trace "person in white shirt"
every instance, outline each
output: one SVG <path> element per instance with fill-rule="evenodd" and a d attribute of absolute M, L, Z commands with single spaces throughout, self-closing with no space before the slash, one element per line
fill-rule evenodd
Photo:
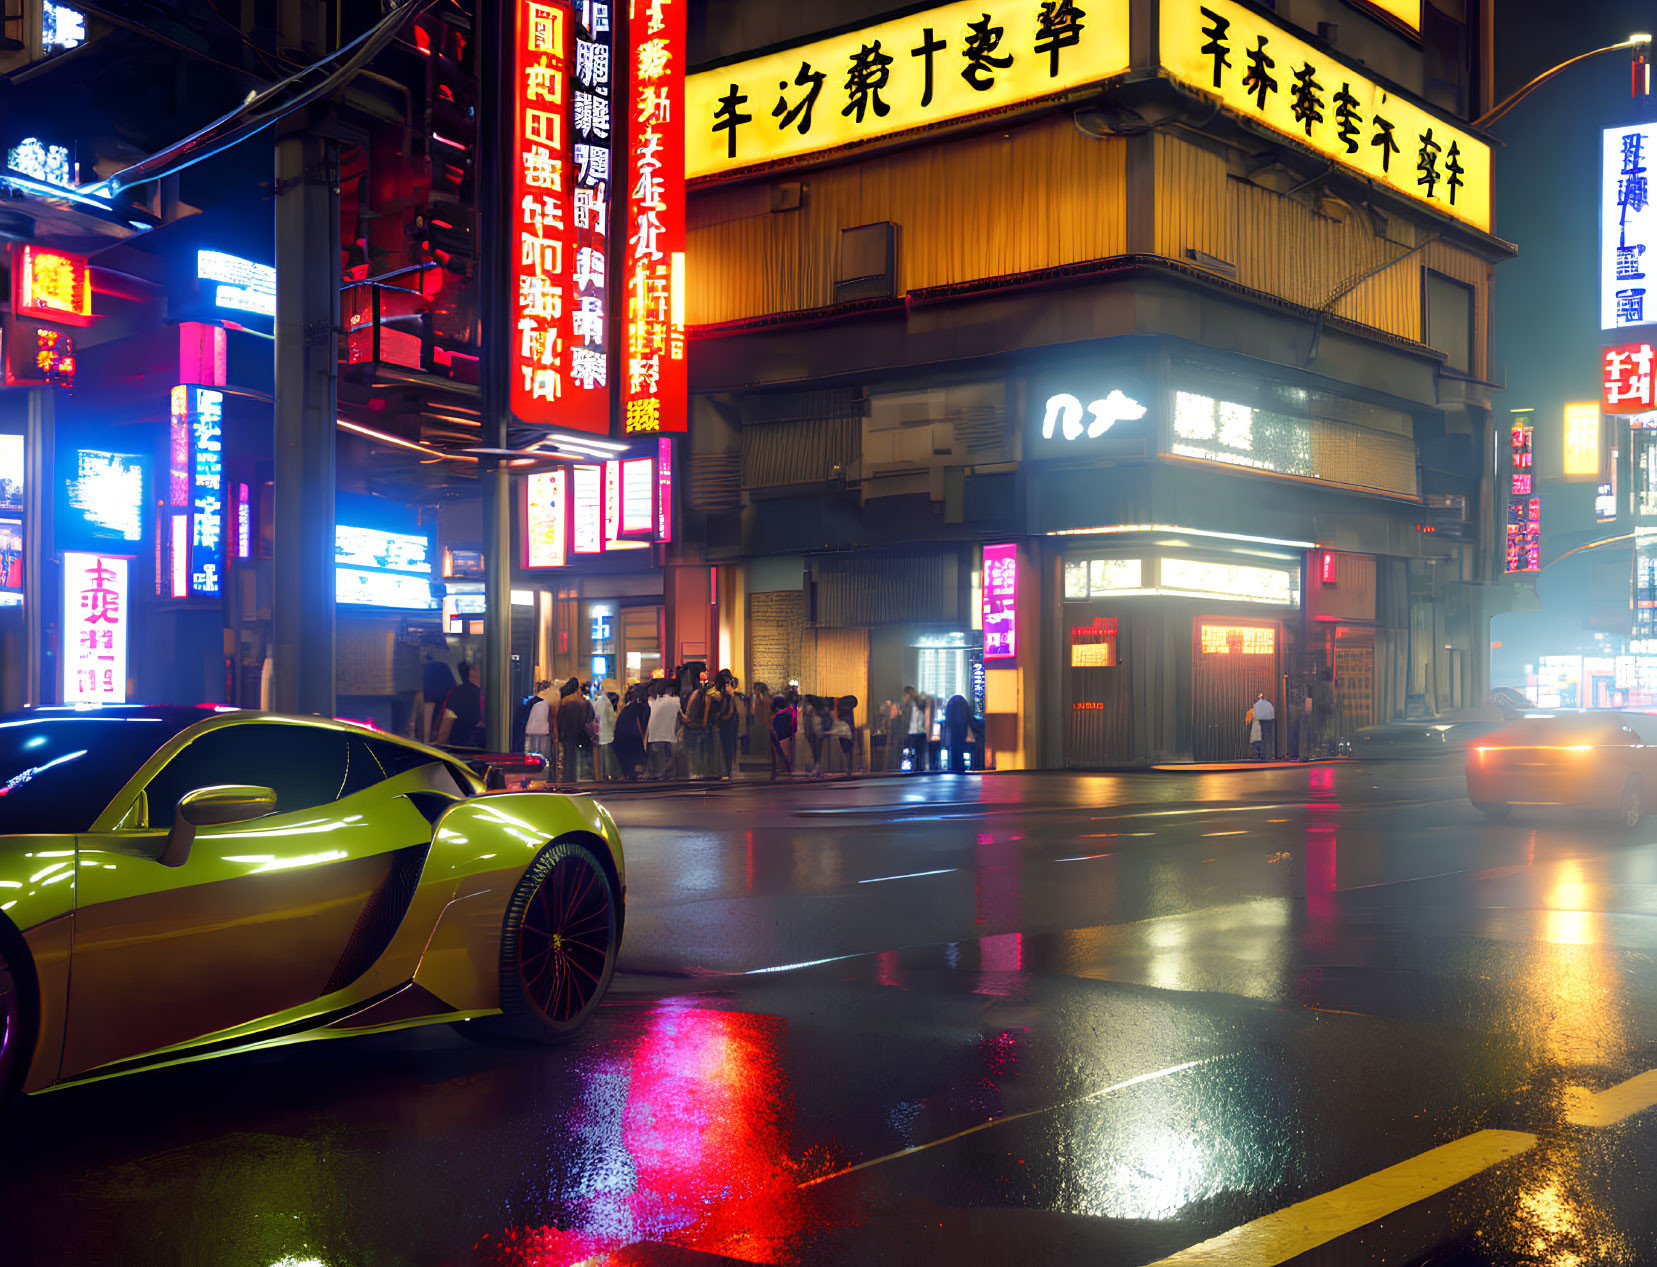
<path fill-rule="evenodd" d="M 598 684 L 592 699 L 598 730 L 595 766 L 595 778 L 604 781 L 613 781 L 620 778 L 619 764 L 614 751 L 614 734 L 617 711 L 611 695 L 605 689 L 608 681 Z"/>
<path fill-rule="evenodd" d="M 665 780 L 673 770 L 674 750 L 680 715 L 679 700 L 668 691 L 666 681 L 658 681 L 652 685 L 653 694 L 650 700 L 650 716 L 646 735 L 648 754 L 648 778 Z"/>
<path fill-rule="evenodd" d="M 538 753 L 545 757 L 547 776 L 551 777 L 553 754 L 551 742 L 551 710 L 545 694 L 550 682 L 537 683 L 537 698 L 530 708 L 525 725 L 525 752 L 531 754 Z"/>
<path fill-rule="evenodd" d="M 1251 709 L 1251 722 L 1250 739 L 1256 760 L 1263 759 L 1268 750 L 1275 757 L 1275 707 L 1261 692 Z"/>

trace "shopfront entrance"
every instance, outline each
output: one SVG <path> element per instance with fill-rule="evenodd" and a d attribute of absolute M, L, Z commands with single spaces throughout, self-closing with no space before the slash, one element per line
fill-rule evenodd
<path fill-rule="evenodd" d="M 1193 623 L 1193 757 L 1197 762 L 1241 760 L 1253 755 L 1245 718 L 1260 694 L 1273 702 L 1278 718 L 1284 715 L 1280 678 L 1281 627 L 1277 622 L 1249 621 L 1231 617 L 1197 617 Z M 1273 756 L 1282 749 L 1283 736 L 1281 724 L 1266 755 Z"/>

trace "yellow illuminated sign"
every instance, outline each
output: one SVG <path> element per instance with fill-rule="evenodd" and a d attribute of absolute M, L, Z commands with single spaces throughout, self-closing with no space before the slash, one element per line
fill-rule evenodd
<path fill-rule="evenodd" d="M 1169 76 L 1245 118 L 1263 125 L 1376 182 L 1488 233 L 1491 226 L 1491 165 L 1489 145 L 1375 83 L 1334 56 L 1292 36 L 1264 16 L 1231 0 L 1164 0 L 1160 7 L 1161 64 Z"/>
<path fill-rule="evenodd" d="M 686 171 L 689 178 L 708 177 L 892 137 L 897 134 L 1057 95 L 1126 72 L 1130 63 L 1127 0 L 1006 0 L 988 8 L 979 0 L 966 0 L 693 75 L 686 82 Z"/>
<path fill-rule="evenodd" d="M 1200 630 L 1200 641 L 1201 651 L 1208 654 L 1230 654 L 1234 651 L 1244 655 L 1268 655 L 1273 653 L 1275 648 L 1275 628 L 1269 627 L 1226 625 L 1201 625 Z"/>
<path fill-rule="evenodd" d="M 1419 33 L 1421 24 L 1421 0 L 1364 0 L 1365 4 L 1392 17 L 1415 32 Z"/>
<path fill-rule="evenodd" d="M 1598 477 L 1600 466 L 1600 406 L 1598 402 L 1577 402 L 1564 405 L 1564 419 L 1563 474 L 1567 477 Z"/>

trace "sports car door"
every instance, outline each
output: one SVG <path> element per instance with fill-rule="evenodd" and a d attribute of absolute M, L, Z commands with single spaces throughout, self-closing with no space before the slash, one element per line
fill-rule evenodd
<path fill-rule="evenodd" d="M 332 729 L 272 721 L 248 721 L 207 732 L 174 757 L 147 786 L 148 828 L 82 839 L 64 1078 L 298 1008 L 345 984 L 338 979 L 342 959 L 366 905 L 386 885 L 401 851 L 416 850 L 429 838 L 429 822 L 404 798 L 389 796 L 350 764 L 361 742 Z M 158 862 L 178 799 L 191 789 L 222 784 L 268 785 L 277 792 L 277 813 L 253 821 L 198 828 L 188 859 L 176 868 Z"/>

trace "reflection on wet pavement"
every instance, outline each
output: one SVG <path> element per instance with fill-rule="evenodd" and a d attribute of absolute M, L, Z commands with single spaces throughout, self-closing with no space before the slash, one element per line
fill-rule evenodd
<path fill-rule="evenodd" d="M 0 1215 L 10 1228 L 6 1263 L 553 1266 L 588 1261 L 667 1262 L 680 1253 L 753 1263 L 979 1261 L 1148 1263 L 1482 1129 L 1535 1131 L 1543 1145 L 1424 1206 L 1488 1262 L 1657 1262 L 1657 1216 L 1645 1201 L 1657 1122 L 1572 1127 L 1583 1098 L 1657 1066 L 1657 842 L 1624 842 L 1567 819 L 1488 825 L 1418 768 L 1372 773 L 1345 766 L 1243 776 L 987 780 L 900 789 L 906 797 L 998 807 L 975 821 L 878 821 L 874 790 L 802 790 L 801 808 L 727 795 L 695 803 L 695 831 L 680 831 L 687 797 L 615 803 L 629 840 L 629 939 L 615 993 L 582 1039 L 560 1050 L 479 1048 L 442 1029 L 277 1050 L 51 1095 L 21 1105 L 0 1156 Z"/>

